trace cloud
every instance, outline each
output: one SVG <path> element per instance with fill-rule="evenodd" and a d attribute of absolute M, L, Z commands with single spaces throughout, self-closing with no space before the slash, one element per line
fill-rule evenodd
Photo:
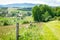
<path fill-rule="evenodd" d="M 18 3 L 30 3 L 41 4 L 46 4 L 54 6 L 59 6 L 60 4 L 60 0 L 0 0 L 0 4 L 5 4 L 3 5 L 7 4 Z"/>
<path fill-rule="evenodd" d="M 46 4 L 53 6 L 59 6 L 60 4 L 60 0 L 43 0 L 41 1 L 46 2 Z"/>

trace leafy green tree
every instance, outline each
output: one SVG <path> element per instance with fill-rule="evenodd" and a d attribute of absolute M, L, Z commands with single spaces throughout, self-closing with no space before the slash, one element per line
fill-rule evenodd
<path fill-rule="evenodd" d="M 55 15 L 53 9 L 53 8 L 47 5 L 41 5 L 43 4 L 39 5 L 38 5 L 33 8 L 32 11 L 34 19 L 34 20 L 39 22 L 42 21 L 42 22 L 45 21 L 43 22 L 48 21 L 52 18 L 54 18 Z"/>
<path fill-rule="evenodd" d="M 48 12 L 47 10 L 43 15 L 42 13 L 42 18 L 43 20 L 41 21 L 47 22 L 45 21 L 50 21 L 48 20 L 52 17 L 51 16 Z"/>
<path fill-rule="evenodd" d="M 35 21 L 39 21 L 37 22 L 41 21 L 41 15 L 39 6 L 35 6 L 32 10 L 33 16 Z"/>

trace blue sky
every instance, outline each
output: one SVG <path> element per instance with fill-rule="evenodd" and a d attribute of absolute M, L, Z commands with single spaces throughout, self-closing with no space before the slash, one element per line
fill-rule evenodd
<path fill-rule="evenodd" d="M 53 5 L 56 6 L 60 6 L 60 0 L 0 0 L 0 4 L 3 5 L 16 3 L 29 3 L 40 4 L 47 4 L 53 6 Z"/>

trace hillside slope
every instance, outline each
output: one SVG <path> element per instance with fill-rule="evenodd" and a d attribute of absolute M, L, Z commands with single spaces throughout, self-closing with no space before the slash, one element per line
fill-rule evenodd
<path fill-rule="evenodd" d="M 28 26 L 28 25 L 24 25 L 24 27 L 21 27 L 21 25 L 20 25 L 19 34 L 20 34 L 20 37 L 19 38 L 20 40 L 60 40 L 60 21 L 51 21 L 51 22 L 43 23 L 41 24 L 41 23 L 33 23 L 33 26 L 30 26 L 27 29 L 26 26 Z M 2 28 L 0 27 L 0 35 L 2 35 L 2 37 L 0 36 L 0 39 L 2 40 L 3 39 L 3 40 L 15 40 L 16 33 L 15 33 L 15 25 L 10 27 L 10 26 L 7 26 L 7 27 L 2 27 Z M 2 32 L 1 29 L 3 29 Z M 10 30 L 7 32 L 7 30 Z M 5 30 L 5 31 L 4 31 Z"/>

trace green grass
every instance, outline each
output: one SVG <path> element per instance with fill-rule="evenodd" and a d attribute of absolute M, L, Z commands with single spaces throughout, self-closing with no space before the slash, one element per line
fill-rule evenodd
<path fill-rule="evenodd" d="M 34 21 L 32 16 L 28 16 L 24 18 L 24 22 L 25 21 L 31 22 L 29 21 L 33 22 Z"/>
<path fill-rule="evenodd" d="M 3 26 L 5 24 L 9 25 L 14 24 L 15 24 L 14 20 L 16 20 L 16 18 L 12 18 L 6 17 L 0 17 L 0 27 L 2 25 Z"/>
<path fill-rule="evenodd" d="M 29 21 L 34 22 L 33 17 L 32 16 L 28 16 L 26 17 L 22 20 L 19 20 L 20 25 L 21 24 L 26 21 L 31 22 Z"/>
<path fill-rule="evenodd" d="M 20 34 L 19 40 L 60 40 L 60 21 L 50 21 L 52 22 L 42 23 L 34 23 L 34 25 L 32 26 L 27 27 L 29 28 L 26 27 L 27 25 L 24 26 L 24 25 L 22 25 L 23 27 L 22 28 L 20 24 L 19 34 Z M 0 27 L 0 40 L 15 40 L 16 39 L 15 36 L 16 36 L 15 29 L 16 28 L 15 25 L 11 25 L 13 26 Z M 8 33 L 9 33 L 9 34 L 8 35 Z"/>
<path fill-rule="evenodd" d="M 9 25 L 12 25 L 16 23 L 17 22 L 17 18 L 15 17 L 16 18 L 8 17 L 0 17 L 0 27 L 2 25 L 3 27 L 5 22 L 6 23 Z M 21 24 L 27 21 L 29 22 L 32 21 L 33 23 L 33 19 L 32 16 L 28 16 L 23 19 L 19 19 L 18 22 Z"/>

